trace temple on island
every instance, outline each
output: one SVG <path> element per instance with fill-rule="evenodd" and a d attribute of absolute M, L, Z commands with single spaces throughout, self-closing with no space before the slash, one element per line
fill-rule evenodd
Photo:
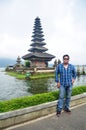
<path fill-rule="evenodd" d="M 41 30 L 43 30 L 41 26 L 40 18 L 38 16 L 35 20 L 34 26 L 33 29 L 32 41 L 31 39 L 32 43 L 30 44 L 31 48 L 27 51 L 31 52 L 27 54 L 22 57 L 24 60 L 29 60 L 31 64 L 30 63 L 30 67 L 34 67 L 43 68 L 48 67 L 48 62 L 52 60 L 54 57 L 55 59 L 55 56 L 47 53 L 46 52 L 48 49 L 45 47 L 43 46 L 47 44 L 43 41 L 46 40 L 44 38 L 43 31 Z"/>

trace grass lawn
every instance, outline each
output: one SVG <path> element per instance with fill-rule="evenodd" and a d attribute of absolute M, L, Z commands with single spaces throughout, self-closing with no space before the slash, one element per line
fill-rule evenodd
<path fill-rule="evenodd" d="M 36 73 L 32 75 L 31 74 L 30 79 L 35 79 L 44 78 L 55 77 L 55 73 Z M 16 77 L 18 79 L 25 79 L 26 75 L 27 74 L 24 74 L 16 72 L 6 72 L 8 75 Z"/>

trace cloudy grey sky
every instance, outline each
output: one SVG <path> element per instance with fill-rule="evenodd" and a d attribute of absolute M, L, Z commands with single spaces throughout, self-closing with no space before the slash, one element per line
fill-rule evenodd
<path fill-rule="evenodd" d="M 0 58 L 9 58 L 16 59 L 18 55 L 19 56 L 21 57 L 29 52 L 27 50 L 30 48 L 32 32 L 33 32 L 34 19 L 35 19 L 38 15 L 41 20 L 41 24 L 43 28 L 44 36 L 46 44 L 46 46 L 45 47 L 49 49 L 47 52 L 56 56 L 56 58 L 52 60 L 52 63 L 55 59 L 59 59 L 58 58 L 62 60 L 62 56 L 65 54 L 69 54 L 71 58 L 70 62 L 74 64 L 86 64 L 86 58 L 85 60 L 86 52 L 86 4 L 86 0 L 0 0 Z"/>

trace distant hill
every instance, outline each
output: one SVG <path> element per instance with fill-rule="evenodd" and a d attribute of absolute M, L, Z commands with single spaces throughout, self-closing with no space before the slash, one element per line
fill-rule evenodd
<path fill-rule="evenodd" d="M 16 64 L 16 60 L 11 59 L 7 58 L 0 58 L 0 67 L 7 67 L 8 65 L 12 65 Z"/>

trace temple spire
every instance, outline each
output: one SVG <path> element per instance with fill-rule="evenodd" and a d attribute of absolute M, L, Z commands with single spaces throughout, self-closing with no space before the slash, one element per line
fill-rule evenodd
<path fill-rule="evenodd" d="M 38 16 L 35 20 L 33 28 L 33 33 L 31 42 L 33 42 L 29 45 L 32 47 L 28 50 L 30 53 L 25 55 L 22 57 L 24 60 L 28 60 L 31 61 L 31 67 L 35 66 L 38 67 L 48 67 L 48 61 L 50 61 L 56 56 L 46 53 L 47 50 L 49 50 L 45 47 L 43 47 L 47 44 L 43 41 L 45 40 L 44 37 L 43 30 L 41 24 L 40 18 Z"/>
<path fill-rule="evenodd" d="M 42 41 L 46 40 L 44 38 L 43 31 L 41 30 L 43 30 L 41 26 L 40 18 L 38 16 L 35 20 L 34 26 L 33 29 L 32 41 L 31 39 L 32 43 L 32 44 L 29 45 L 33 47 L 27 51 L 34 52 L 44 52 L 48 50 L 48 49 L 43 46 L 47 44 Z"/>

